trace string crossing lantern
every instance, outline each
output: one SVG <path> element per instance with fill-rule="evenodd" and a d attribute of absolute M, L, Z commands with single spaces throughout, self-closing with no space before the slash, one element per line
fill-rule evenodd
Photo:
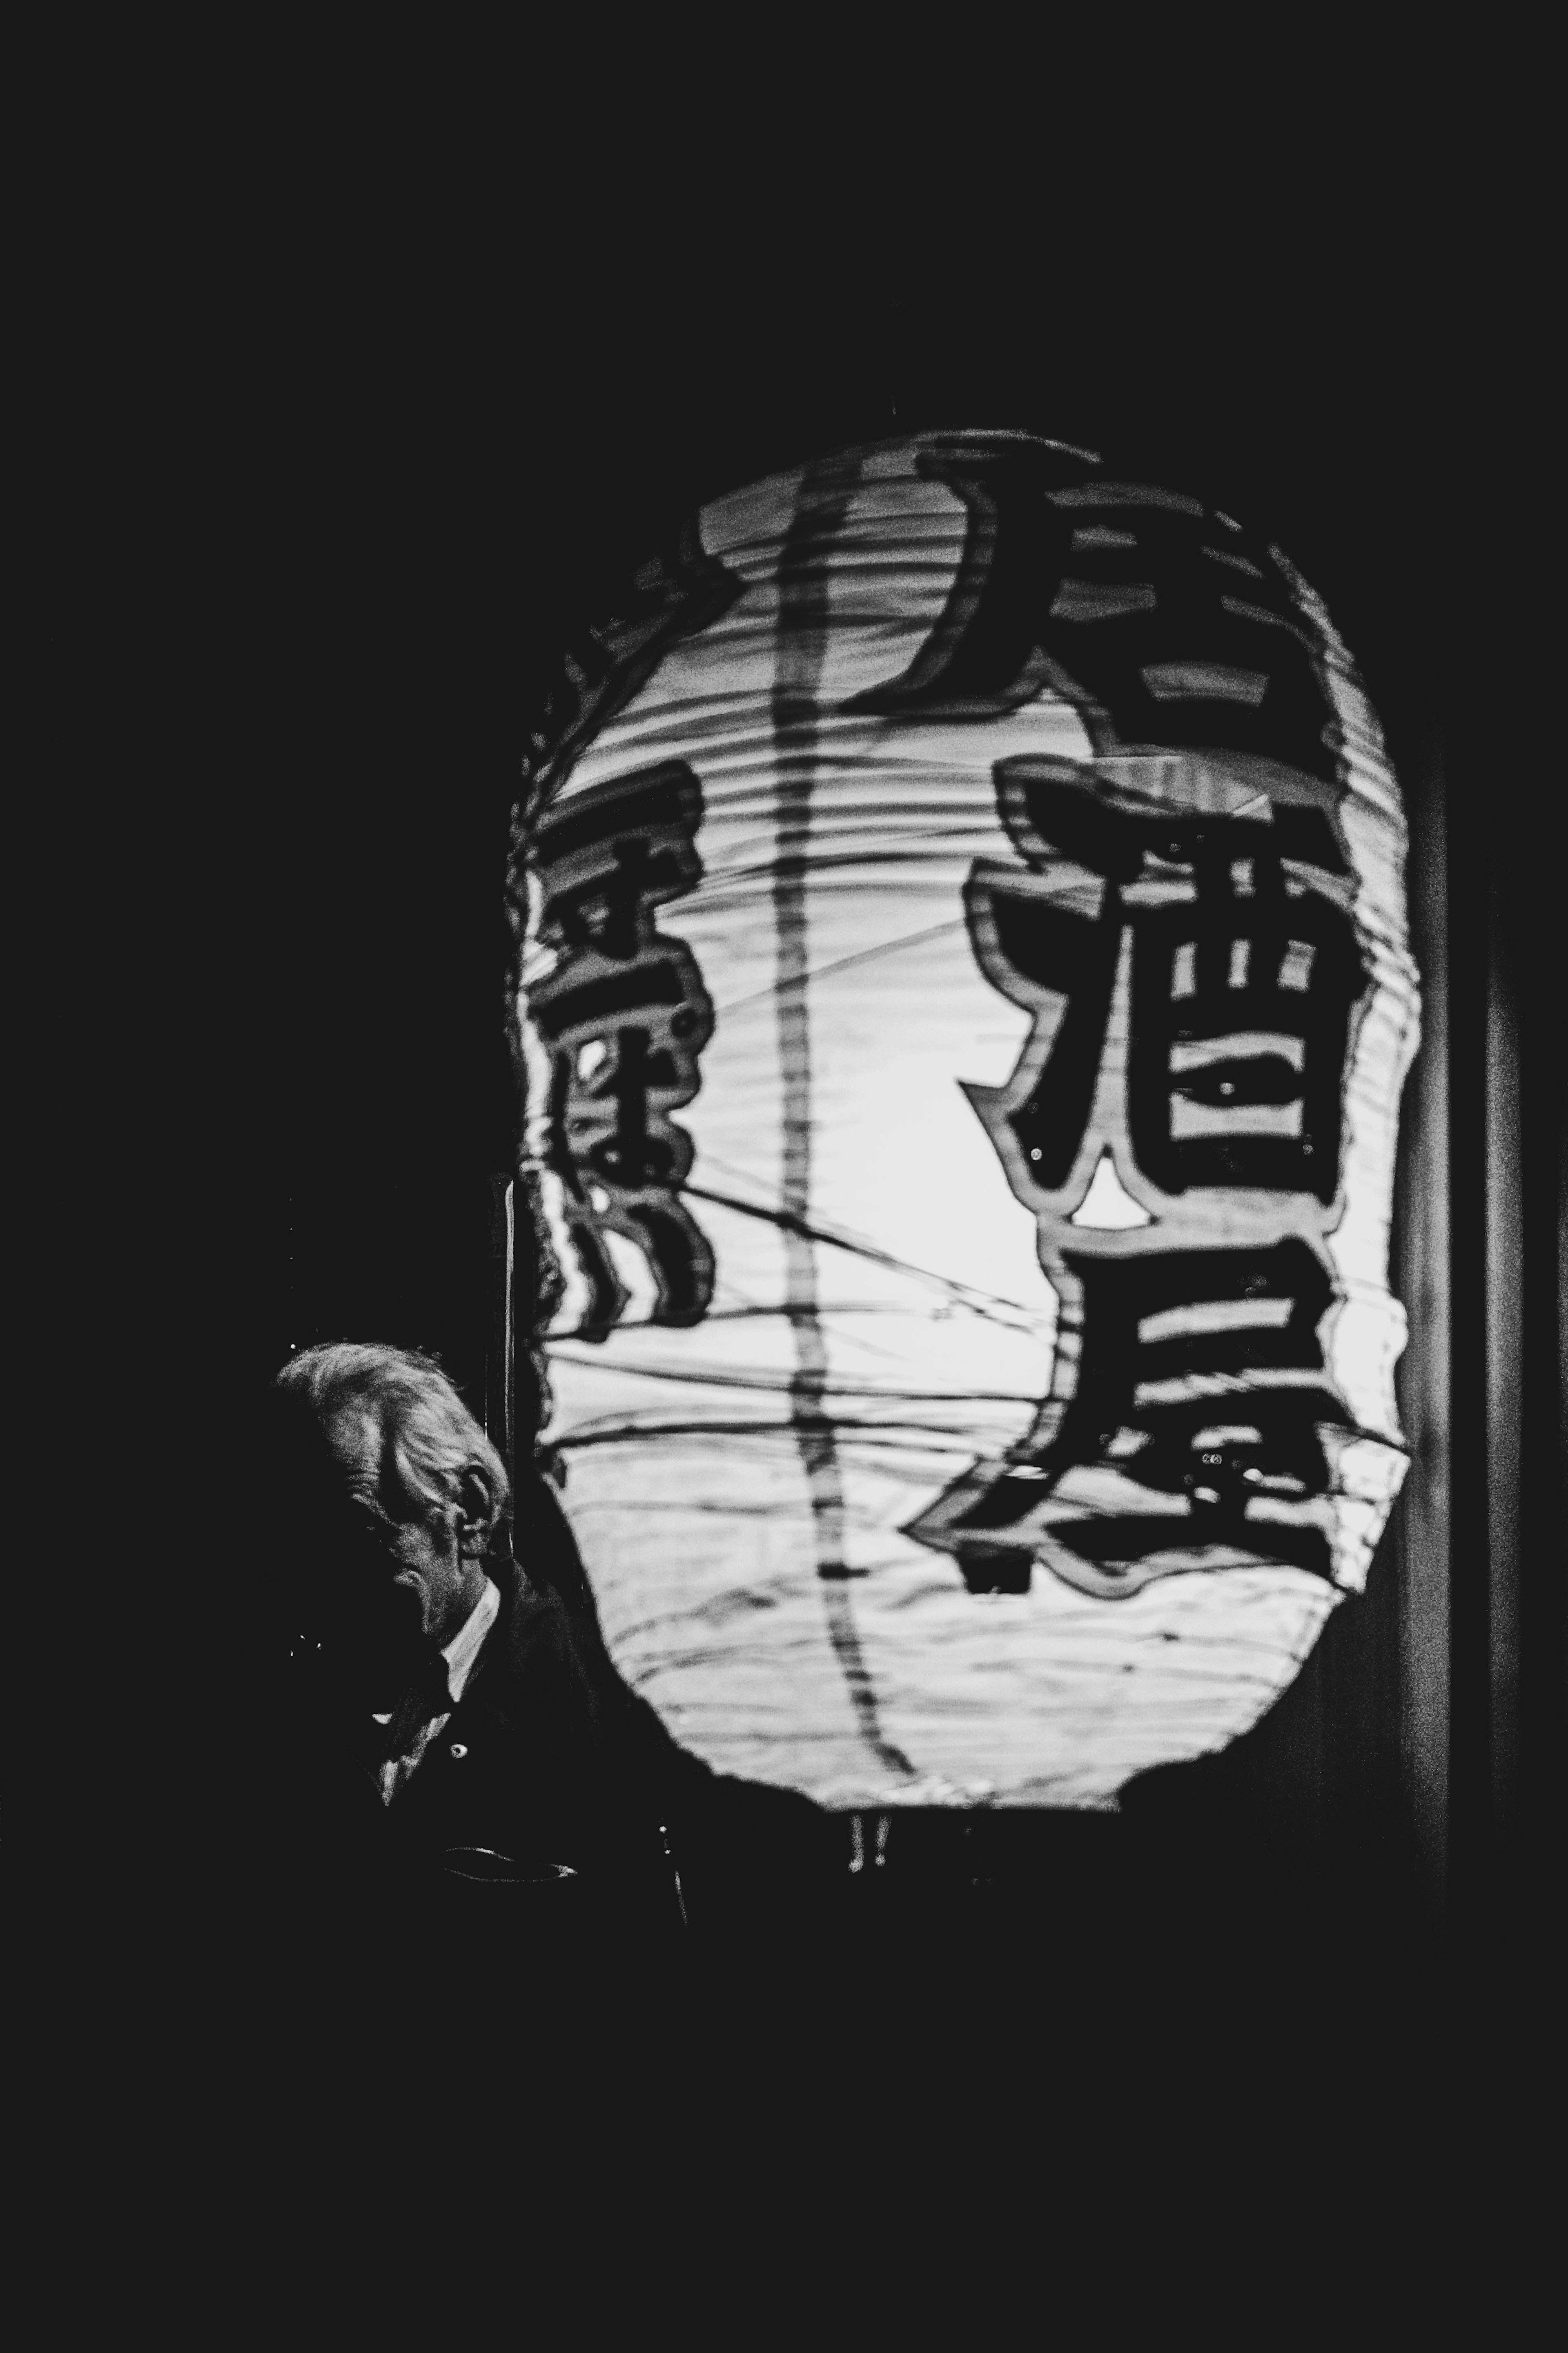
<path fill-rule="evenodd" d="M 1289 1683 L 1340 1599 L 1360 1589 L 1406 1464 L 1392 1381 L 1406 1325 L 1386 1280 L 1398 1102 L 1418 1028 L 1403 896 L 1404 819 L 1374 714 L 1326 611 L 1279 550 L 1189 495 L 1112 476 L 1092 454 L 1016 433 L 907 438 L 837 454 L 706 505 L 640 570 L 612 616 L 569 649 L 530 748 L 510 872 L 523 1233 L 539 1270 L 535 1349 L 556 1462 L 616 1662 L 683 1742 L 713 1765 L 847 1808 L 944 1803 L 1102 1807 L 1135 1771 L 1223 1746 Z"/>

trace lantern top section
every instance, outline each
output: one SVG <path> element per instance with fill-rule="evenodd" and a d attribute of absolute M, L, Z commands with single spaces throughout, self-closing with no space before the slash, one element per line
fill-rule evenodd
<path fill-rule="evenodd" d="M 990 722 L 1045 696 L 1076 709 L 1102 772 L 1127 762 L 1135 789 L 1147 790 L 1150 760 L 1191 764 L 1274 798 L 1336 806 L 1348 786 L 1363 693 L 1322 605 L 1280 549 L 1226 513 L 1183 491 L 1130 478 L 1085 449 L 1015 430 L 949 430 L 906 436 L 840 450 L 714 500 L 674 526 L 560 657 L 527 745 L 523 811 L 531 816 L 553 797 L 586 745 L 635 699 L 675 644 L 715 628 L 764 571 L 793 576 L 801 622 L 847 655 L 857 637 L 868 653 L 920 616 L 924 623 L 900 667 L 829 659 L 813 683 L 816 703 L 897 725 Z"/>

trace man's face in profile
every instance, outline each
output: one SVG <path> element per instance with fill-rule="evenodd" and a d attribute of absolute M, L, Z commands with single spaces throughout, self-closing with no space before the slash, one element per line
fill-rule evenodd
<path fill-rule="evenodd" d="M 392 1705 L 446 1638 L 463 1574 L 454 1529 L 442 1521 L 425 1522 L 384 1468 L 380 1433 L 367 1416 L 346 1412 L 331 1422 L 304 1474 L 298 1503 L 299 1561 L 304 1589 L 299 1616 L 357 1697 L 373 1706 Z"/>

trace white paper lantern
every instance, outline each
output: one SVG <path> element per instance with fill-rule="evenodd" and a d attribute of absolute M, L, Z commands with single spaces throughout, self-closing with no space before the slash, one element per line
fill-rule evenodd
<path fill-rule="evenodd" d="M 848 1808 L 940 1802 L 1103 1806 L 1132 1772 L 1222 1746 L 1287 1686 L 1341 1596 L 1360 1588 L 1405 1465 L 1392 1384 L 1405 1324 L 1385 1275 L 1398 1100 L 1418 1029 L 1403 898 L 1404 819 L 1373 714 L 1322 606 L 1280 553 L 1186 495 L 1113 478 L 1089 454 L 1018 434 L 963 432 L 858 448 L 713 501 L 641 572 L 616 615 L 572 650 L 531 750 L 512 867 L 523 1187 L 541 1263 L 548 1429 L 614 1657 L 682 1741 L 714 1765 Z"/>

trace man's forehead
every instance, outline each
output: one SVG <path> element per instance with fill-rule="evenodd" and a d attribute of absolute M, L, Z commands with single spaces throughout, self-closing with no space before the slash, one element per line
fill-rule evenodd
<path fill-rule="evenodd" d="M 378 1483 L 382 1453 L 381 1431 L 374 1416 L 362 1407 L 349 1406 L 339 1409 L 325 1423 L 325 1437 L 335 1464 L 353 1484 L 374 1490 Z"/>

